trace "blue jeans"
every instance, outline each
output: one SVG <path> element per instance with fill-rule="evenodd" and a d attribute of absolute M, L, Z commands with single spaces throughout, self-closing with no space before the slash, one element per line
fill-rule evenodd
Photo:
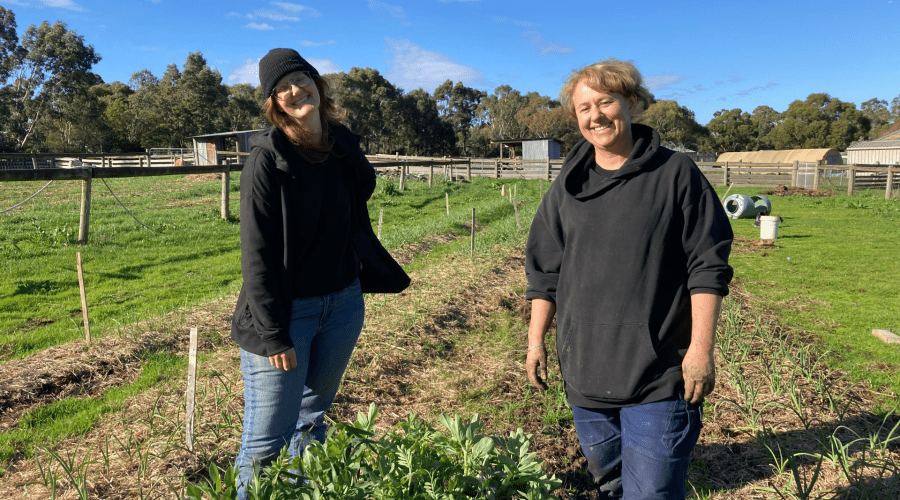
<path fill-rule="evenodd" d="M 686 478 L 690 454 L 697 441 L 701 427 L 702 404 L 689 404 L 680 395 L 662 401 L 615 409 L 594 409 L 572 406 L 574 422 L 583 453 L 588 461 L 588 467 L 600 489 L 612 498 L 639 499 L 684 499 L 686 495 Z"/>
<path fill-rule="evenodd" d="M 287 372 L 270 365 L 268 357 L 253 354 L 241 349 L 241 369 L 243 374 L 245 399 L 242 443 L 235 464 L 241 486 L 238 493 L 238 499 L 246 499 L 244 487 L 251 483 L 255 465 L 264 466 L 269 464 L 287 444 L 291 457 L 300 456 L 312 438 L 324 443 L 326 432 L 324 415 L 333 401 L 362 328 L 364 317 L 364 302 L 358 280 L 345 289 L 328 295 L 294 300 L 291 309 L 290 334 L 297 357 L 297 367 Z"/>

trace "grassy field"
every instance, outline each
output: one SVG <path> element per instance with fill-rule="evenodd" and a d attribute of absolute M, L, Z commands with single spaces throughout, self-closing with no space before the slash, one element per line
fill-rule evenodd
<path fill-rule="evenodd" d="M 0 217 L 0 338 L 3 362 L 0 366 L 0 497 L 183 498 L 187 484 L 204 482 L 211 464 L 227 468 L 238 448 L 242 402 L 237 353 L 228 336 L 230 313 L 239 284 L 237 222 L 218 219 L 218 180 L 206 176 L 108 180 L 110 187 L 146 229 L 121 208 L 103 184 L 95 183 L 90 245 L 75 247 L 80 185 L 55 183 L 28 204 Z M 900 204 L 865 193 L 852 197 L 771 197 L 774 214 L 785 218 L 774 247 L 752 245 L 760 234 L 749 219 L 732 221 L 737 236 L 732 259 L 737 278 L 720 323 L 717 355 L 718 389 L 706 402 L 705 428 L 689 474 L 692 495 L 699 498 L 881 498 L 898 491 L 897 371 L 900 361 L 899 348 L 873 341 L 871 328 L 897 328 L 896 262 L 888 252 L 900 239 Z M 520 426 L 535 437 L 532 446 L 548 471 L 563 479 L 560 498 L 596 498 L 586 474 L 556 370 L 550 392 L 537 393 L 526 383 L 523 370 L 526 316 L 521 249 L 541 193 L 538 182 L 479 179 L 471 184 L 411 184 L 403 194 L 390 179 L 381 179 L 369 207 L 374 222 L 384 209 L 383 240 L 414 277 L 411 289 L 400 296 L 368 296 L 366 326 L 330 418 L 348 423 L 373 402 L 381 410 L 377 430 L 384 433 L 414 413 L 437 425 L 439 414 L 479 415 L 487 433 L 506 436 Z M 184 380 L 187 331 L 191 325 L 201 329 L 200 375 L 194 449 L 184 446 Z M 74 253 L 83 253 L 94 344 L 84 346 Z M 0 183 L 0 209 L 14 205 L 41 187 L 42 183 Z M 472 207 L 477 213 L 476 255 L 468 255 Z M 500 197 L 501 183 L 517 197 L 519 222 L 509 197 Z"/>
<path fill-rule="evenodd" d="M 889 395 L 900 394 L 900 378 L 896 369 L 900 362 L 900 346 L 884 344 L 871 334 L 872 329 L 892 329 L 900 333 L 900 258 L 896 252 L 900 239 L 900 199 L 885 200 L 883 193 L 864 192 L 852 197 L 767 196 L 772 203 L 772 213 L 783 218 L 774 248 L 755 247 L 749 243 L 759 239 L 760 232 L 751 219 L 734 220 L 732 225 L 738 239 L 731 262 L 757 306 L 779 316 L 786 326 L 813 332 L 827 345 L 829 365 L 846 370 L 854 381 L 867 381 L 874 390 Z M 737 193 L 755 195 L 763 190 L 734 189 Z"/>

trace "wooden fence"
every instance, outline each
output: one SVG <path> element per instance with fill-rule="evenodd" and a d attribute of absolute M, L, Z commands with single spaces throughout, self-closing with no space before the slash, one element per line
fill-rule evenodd
<path fill-rule="evenodd" d="M 697 165 L 712 184 L 767 187 L 781 185 L 806 188 L 814 190 L 845 191 L 849 197 L 857 189 L 885 190 L 885 199 L 889 199 L 896 193 L 900 193 L 900 166 L 882 165 L 829 165 L 821 162 L 802 164 L 796 161 L 789 164 L 768 164 L 733 162 L 702 162 Z"/>
<path fill-rule="evenodd" d="M 93 167 L 105 168 L 110 167 L 133 167 L 144 168 L 151 167 L 155 168 L 160 167 L 188 166 L 193 164 L 193 155 L 189 154 L 174 155 L 170 154 L 161 155 L 148 152 L 147 153 L 85 154 L 15 153 L 0 153 L 0 171 L 9 170 Z"/>
<path fill-rule="evenodd" d="M 226 220 L 229 216 L 230 173 L 242 170 L 247 153 L 222 152 L 217 154 L 217 165 L 203 166 L 173 165 L 178 155 L 169 155 L 167 160 L 158 162 L 157 158 L 148 154 L 128 155 L 81 155 L 69 156 L 45 154 L 0 155 L 0 181 L 80 180 L 82 184 L 82 199 L 78 243 L 83 244 L 88 242 L 92 179 L 215 173 L 222 173 L 221 202 L 221 217 Z M 697 165 L 712 184 L 769 187 L 780 185 L 797 186 L 811 174 L 811 190 L 845 188 L 848 195 L 852 195 L 855 189 L 884 189 L 886 200 L 900 192 L 900 166 L 826 165 L 820 163 L 801 167 L 800 163 L 786 164 L 755 164 L 735 162 L 702 162 Z M 436 173 L 448 180 L 471 179 L 476 176 L 504 179 L 542 179 L 552 181 L 558 176 L 563 160 L 513 160 L 458 158 L 430 158 L 375 155 L 368 157 L 374 168 L 382 172 L 394 170 L 399 174 L 401 190 L 409 176 L 424 177 L 433 185 Z M 76 168 L 74 159 L 66 168 L 60 168 L 71 158 L 77 158 L 83 164 Z M 16 169 L 2 168 L 5 166 L 22 165 Z M 50 166 L 45 168 L 38 167 L 39 161 Z"/>

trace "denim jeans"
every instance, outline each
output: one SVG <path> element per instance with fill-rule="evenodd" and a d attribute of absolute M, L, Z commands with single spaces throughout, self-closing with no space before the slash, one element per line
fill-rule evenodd
<path fill-rule="evenodd" d="M 610 498 L 639 499 L 684 499 L 686 495 L 686 478 L 690 454 L 697 441 L 701 427 L 702 404 L 687 403 L 680 395 L 662 401 L 615 409 L 594 409 L 572 406 L 576 431 L 584 454 L 588 461 L 588 469 L 600 487 Z"/>
<path fill-rule="evenodd" d="M 300 456 L 311 438 L 324 443 L 326 432 L 324 415 L 333 401 L 362 328 L 364 317 L 364 304 L 358 280 L 345 289 L 328 295 L 293 300 L 291 309 L 290 334 L 297 357 L 297 367 L 287 372 L 270 365 L 268 357 L 256 355 L 241 349 L 241 367 L 244 383 L 244 420 L 241 446 L 236 461 L 239 483 L 246 487 L 252 479 L 254 465 L 265 466 L 273 460 L 286 444 L 291 457 Z M 238 493 L 238 499 L 245 499 L 246 495 L 242 486 Z"/>

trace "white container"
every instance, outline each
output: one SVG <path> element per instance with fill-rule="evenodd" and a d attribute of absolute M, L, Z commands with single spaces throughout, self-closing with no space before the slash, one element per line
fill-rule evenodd
<path fill-rule="evenodd" d="M 778 230 L 780 219 L 778 216 L 760 216 L 760 238 L 766 240 L 773 240 L 778 238 Z"/>

